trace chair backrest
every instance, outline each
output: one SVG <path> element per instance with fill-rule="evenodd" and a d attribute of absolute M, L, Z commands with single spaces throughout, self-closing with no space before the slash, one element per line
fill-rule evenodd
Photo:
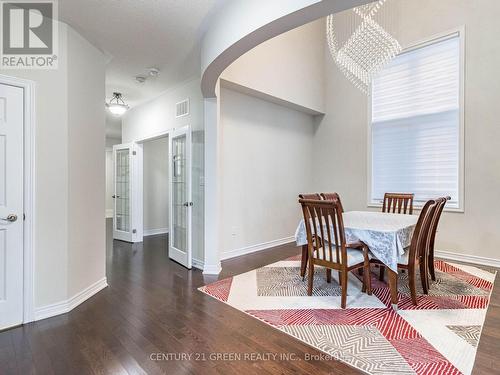
<path fill-rule="evenodd" d="M 341 262 L 347 262 L 346 243 L 341 207 L 338 199 L 330 200 L 314 200 L 300 199 L 299 202 L 302 206 L 303 213 L 308 242 L 309 258 L 336 264 L 341 264 Z M 319 237 L 324 241 L 313 241 L 315 237 Z M 334 258 L 338 262 L 332 262 Z"/>
<path fill-rule="evenodd" d="M 382 212 L 404 214 L 413 214 L 413 206 L 414 194 L 410 193 L 385 193 L 383 203 Z"/>
<path fill-rule="evenodd" d="M 428 246 L 428 250 L 433 252 L 434 251 L 434 247 L 435 239 L 439 222 L 442 213 L 444 208 L 447 201 L 451 199 L 451 197 L 447 196 L 448 197 L 443 197 L 436 199 L 438 205 L 431 223 L 429 239 Z"/>
<path fill-rule="evenodd" d="M 321 200 L 321 197 L 319 193 L 308 193 L 306 194 L 299 194 L 299 199 L 314 200 Z"/>
<path fill-rule="evenodd" d="M 409 263 L 414 262 L 416 258 L 420 256 L 423 257 L 427 255 L 429 237 L 431 224 L 436 210 L 438 206 L 438 202 L 435 200 L 428 200 L 424 206 L 421 211 L 415 228 L 413 233 L 410 247 L 409 252 Z"/>
<path fill-rule="evenodd" d="M 321 193 L 321 197 L 325 200 L 338 200 L 338 202 L 340 206 L 342 212 L 344 212 L 344 211 L 339 194 L 335 192 L 331 193 Z"/>

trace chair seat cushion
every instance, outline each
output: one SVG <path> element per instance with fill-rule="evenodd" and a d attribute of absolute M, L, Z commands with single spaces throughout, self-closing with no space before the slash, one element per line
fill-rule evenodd
<path fill-rule="evenodd" d="M 363 263 L 364 259 L 363 251 L 359 249 L 347 248 L 347 266 L 350 267 L 356 264 Z M 337 263 L 337 259 L 335 247 L 332 247 L 332 253 L 333 259 L 330 259 L 330 252 L 328 246 L 325 249 L 325 253 L 326 261 L 329 261 Z M 319 253 L 319 259 L 323 259 L 323 248 L 318 249 Z M 371 257 L 369 253 L 369 259 Z"/>

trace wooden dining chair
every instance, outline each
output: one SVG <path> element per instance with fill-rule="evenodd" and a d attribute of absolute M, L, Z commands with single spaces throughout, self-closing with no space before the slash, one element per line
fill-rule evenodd
<path fill-rule="evenodd" d="M 383 203 L 382 212 L 404 214 L 413 214 L 413 206 L 414 194 L 410 193 L 385 193 Z"/>
<path fill-rule="evenodd" d="M 344 211 L 339 194 L 335 192 L 331 193 L 321 193 L 321 195 L 322 199 L 327 200 L 338 200 L 340 206 L 342 214 Z"/>
<path fill-rule="evenodd" d="M 435 239 L 439 222 L 443 211 L 447 201 L 452 199 L 448 195 L 447 197 L 437 198 L 438 206 L 431 224 L 429 240 L 428 247 L 428 259 L 429 273 L 432 280 L 434 281 L 436 280 L 434 264 L 434 249 Z"/>
<path fill-rule="evenodd" d="M 300 274 L 303 280 L 304 280 L 307 267 L 308 259 L 308 254 L 306 249 L 305 251 L 305 246 L 303 246 L 301 258 L 301 269 Z M 322 198 L 320 194 L 318 193 L 302 193 L 298 195 L 299 199 L 316 200 L 321 200 Z M 327 281 L 331 283 L 331 271 L 327 269 Z M 321 241 L 321 239 L 313 236 L 313 240 L 316 241 Z M 320 242 L 319 246 L 321 247 L 322 245 Z"/>
<path fill-rule="evenodd" d="M 335 200 L 337 199 L 340 205 L 341 211 L 342 213 L 345 212 L 343 207 L 341 201 L 339 194 L 335 192 L 331 193 L 321 193 L 321 197 L 325 200 Z M 358 273 L 361 277 L 363 274 L 363 268 L 359 268 L 358 271 Z"/>
<path fill-rule="evenodd" d="M 341 201 L 339 194 L 335 192 L 331 193 L 321 193 L 320 195 L 323 200 L 338 200 L 338 204 L 340 205 L 341 213 L 345 212 L 343 207 Z M 327 271 L 327 279 L 329 283 L 331 279 L 331 271 L 329 268 Z M 359 268 L 358 271 L 359 274 L 362 275 L 363 268 Z"/>
<path fill-rule="evenodd" d="M 438 200 L 429 200 L 422 209 L 412 236 L 410 247 L 398 260 L 398 269 L 403 269 L 408 270 L 409 286 L 413 304 L 417 306 L 416 289 L 416 267 L 418 266 L 420 270 L 420 276 L 424 294 L 428 294 L 428 278 L 427 274 L 428 270 L 428 246 L 431 224 L 436 210 L 438 206 Z M 371 258 L 371 263 L 379 264 L 382 277 L 385 266 L 381 261 L 375 258 Z"/>
<path fill-rule="evenodd" d="M 300 194 L 298 195 L 299 199 L 314 200 L 320 200 L 322 199 L 320 194 L 318 193 L 306 193 L 304 194 Z"/>
<path fill-rule="evenodd" d="M 382 208 L 382 212 L 404 214 L 413 214 L 413 207 L 414 193 L 385 193 Z M 379 272 L 379 280 L 384 282 L 384 276 L 385 268 L 381 267 Z"/>
<path fill-rule="evenodd" d="M 363 291 L 371 295 L 371 288 L 369 275 L 370 259 L 368 248 L 365 244 L 361 242 L 351 245 L 346 244 L 344 227 L 342 213 L 340 203 L 338 199 L 332 200 L 314 200 L 300 199 L 299 201 L 302 207 L 308 242 L 309 269 L 308 276 L 308 295 L 311 296 L 313 291 L 314 269 L 316 265 L 324 267 L 331 270 L 337 270 L 339 273 L 339 283 L 342 289 L 341 300 L 341 307 L 346 308 L 348 280 L 348 272 L 363 267 L 365 270 L 363 284 Z M 323 239 L 323 241 L 314 241 L 314 237 Z"/>

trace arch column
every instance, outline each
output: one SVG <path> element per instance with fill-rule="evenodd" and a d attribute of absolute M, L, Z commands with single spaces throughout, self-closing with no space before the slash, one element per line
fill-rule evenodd
<path fill-rule="evenodd" d="M 220 95 L 219 84 L 216 87 L 216 98 L 204 98 L 205 148 L 205 178 L 204 182 L 205 186 L 205 216 L 204 245 L 204 268 L 203 273 L 209 275 L 217 275 L 221 272 L 220 249 L 221 227 L 220 225 L 221 217 L 220 206 L 221 198 L 221 158 L 222 132 L 220 120 L 220 110 L 219 99 Z"/>

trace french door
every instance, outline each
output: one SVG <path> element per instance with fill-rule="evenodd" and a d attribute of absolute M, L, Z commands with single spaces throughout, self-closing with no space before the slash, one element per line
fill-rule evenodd
<path fill-rule="evenodd" d="M 114 192 L 113 196 L 114 202 L 113 227 L 113 238 L 119 240 L 130 242 L 141 242 L 143 238 L 143 233 L 142 212 L 143 208 L 142 197 L 142 148 L 132 143 L 113 146 L 114 174 Z"/>
<path fill-rule="evenodd" d="M 193 204 L 192 200 L 191 155 L 191 132 L 189 127 L 184 127 L 171 132 L 169 139 L 169 158 L 170 162 L 169 171 L 169 178 L 171 186 L 170 193 L 170 211 L 169 252 L 169 257 L 191 270 L 192 264 L 192 208 Z"/>
<path fill-rule="evenodd" d="M 0 330 L 21 324 L 23 320 L 23 204 L 23 151 L 24 107 L 24 92 L 23 88 L 0 84 Z"/>

